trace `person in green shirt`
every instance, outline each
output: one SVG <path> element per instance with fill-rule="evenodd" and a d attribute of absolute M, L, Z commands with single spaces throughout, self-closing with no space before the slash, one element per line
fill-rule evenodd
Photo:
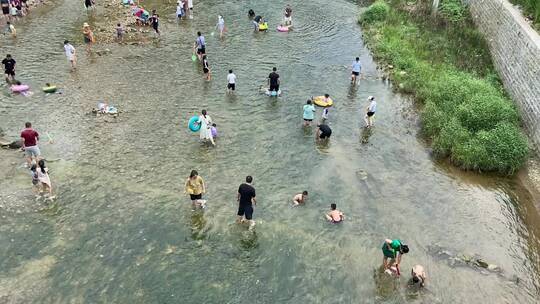
<path fill-rule="evenodd" d="M 401 261 L 401 256 L 404 254 L 409 252 L 409 247 L 401 242 L 400 240 L 396 239 L 392 240 L 390 239 L 386 239 L 382 247 L 383 255 L 383 265 L 385 270 L 390 268 L 394 264 L 399 271 L 399 265 Z"/>
<path fill-rule="evenodd" d="M 312 99 L 308 99 L 306 103 L 307 104 L 303 106 L 303 112 L 304 126 L 310 126 L 314 118 L 315 108 L 312 103 Z"/>

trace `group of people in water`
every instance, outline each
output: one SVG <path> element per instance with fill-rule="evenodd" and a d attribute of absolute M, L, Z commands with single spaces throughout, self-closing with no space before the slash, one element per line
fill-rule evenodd
<path fill-rule="evenodd" d="M 41 156 L 41 153 L 38 145 L 40 137 L 39 133 L 32 128 L 32 124 L 29 122 L 25 122 L 25 127 L 21 132 L 20 136 L 21 140 L 21 149 L 24 151 L 26 159 L 26 167 L 30 169 L 32 183 L 34 191 L 38 197 L 44 192 L 49 200 L 53 200 L 54 198 L 52 190 L 52 184 L 49 175 L 49 170 L 46 166 L 45 161 Z M 50 138 L 49 141 L 53 141 Z"/>
<path fill-rule="evenodd" d="M 31 123 L 27 122 L 24 129 L 21 133 L 22 146 L 27 159 L 27 165 L 31 170 L 32 182 L 36 192 L 47 192 L 50 199 L 54 198 L 48 169 L 38 147 L 39 135 L 32 127 Z M 238 206 L 236 222 L 241 223 L 247 223 L 250 230 L 256 225 L 253 219 L 254 207 L 257 203 L 256 191 L 253 185 L 253 176 L 247 176 L 244 182 L 238 187 L 237 196 Z M 409 252 L 409 247 L 397 239 L 386 239 L 382 246 L 384 272 L 394 276 L 399 276 L 402 256 Z M 202 197 L 206 192 L 205 180 L 193 169 L 184 183 L 184 193 L 189 195 L 192 207 L 206 209 L 207 201 Z M 217 127 L 206 110 L 202 110 L 197 122 L 200 126 L 200 140 L 214 144 L 218 135 Z M 212 80 L 206 52 L 206 43 L 205 38 L 199 30 L 193 46 L 193 56 L 202 63 L 206 80 Z M 317 125 L 316 136 L 317 140 L 327 140 L 332 135 L 332 130 L 326 122 L 329 118 L 329 107 L 324 107 L 321 118 Z M 279 96 L 281 82 L 275 66 L 267 78 L 268 91 L 270 96 Z M 339 224 L 345 220 L 345 214 L 337 208 L 336 203 L 331 203 L 328 211 L 323 216 L 330 223 Z M 303 126 L 310 127 L 315 117 L 314 98 L 309 98 L 303 108 Z M 373 127 L 373 119 L 378 106 L 374 96 L 369 96 L 364 119 L 367 128 Z M 2 62 L 4 66 L 6 81 L 14 81 L 16 61 L 8 54 Z M 424 268 L 420 265 L 415 265 L 411 270 L 412 282 L 423 286 L 427 278 Z M 64 49 L 72 70 L 76 69 L 76 49 L 65 39 Z M 179 0 L 176 14 L 178 19 L 184 18 L 187 14 L 185 6 L 190 11 L 194 8 L 191 0 L 185 1 Z M 351 66 L 351 83 L 356 85 L 361 72 L 360 60 L 357 56 Z M 308 199 L 308 191 L 305 190 L 293 196 L 292 202 L 293 206 L 300 206 L 305 205 Z M 256 30 L 261 30 L 261 25 L 267 29 L 267 24 L 264 17 L 256 15 L 251 9 L 248 14 L 253 20 Z M 236 76 L 230 68 L 227 77 L 227 91 L 230 95 L 236 91 Z M 84 41 L 88 48 L 95 40 L 89 25 L 84 22 L 83 29 Z M 292 8 L 287 4 L 284 14 L 284 26 L 292 26 Z M 159 17 L 154 10 L 149 20 L 155 31 L 159 35 Z M 216 26 L 222 38 L 226 29 L 223 17 L 219 15 Z M 323 103 L 329 103 L 331 99 L 329 93 L 319 97 Z M 117 29 L 117 38 L 121 40 L 124 31 L 119 23 Z M 102 106 L 98 106 L 99 110 L 104 112 L 108 105 L 102 102 Z M 92 4 L 86 6 L 92 6 L 93 2 L 87 2 Z"/>
<path fill-rule="evenodd" d="M 246 176 L 245 181 L 238 187 L 237 194 L 237 198 L 238 206 L 236 223 L 247 223 L 249 231 L 255 227 L 255 222 L 253 218 L 254 208 L 257 203 L 256 191 L 253 185 L 253 176 Z M 383 260 L 382 267 L 385 273 L 394 277 L 399 277 L 401 273 L 399 268 L 402 261 L 402 255 L 409 253 L 409 246 L 405 244 L 399 239 L 386 239 L 381 248 L 383 255 Z M 201 208 L 206 210 L 207 202 L 203 197 L 206 192 L 206 187 L 204 179 L 200 176 L 196 170 L 192 170 L 185 182 L 184 189 L 184 194 L 189 195 L 193 209 Z M 342 223 L 345 219 L 344 213 L 338 209 L 336 203 L 330 203 L 330 210 L 323 215 L 328 222 L 336 224 Z M 424 287 L 427 277 L 423 265 L 414 265 L 411 270 L 411 283 Z M 305 205 L 308 199 L 308 190 L 304 191 L 293 196 L 292 203 L 294 207 Z"/>

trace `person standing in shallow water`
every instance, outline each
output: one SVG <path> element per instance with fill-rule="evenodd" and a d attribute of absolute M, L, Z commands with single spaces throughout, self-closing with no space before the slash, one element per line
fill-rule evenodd
<path fill-rule="evenodd" d="M 368 99 L 369 103 L 370 102 L 369 106 L 366 109 L 366 114 L 364 118 L 366 124 L 366 128 L 370 128 L 373 127 L 373 118 L 375 114 L 377 107 L 377 103 L 374 96 L 369 96 Z"/>
<path fill-rule="evenodd" d="M 357 83 L 357 79 L 359 76 L 361 72 L 361 67 L 360 58 L 358 57 L 357 56 L 355 60 L 352 64 L 351 81 L 351 83 L 356 85 Z"/>
<path fill-rule="evenodd" d="M 7 54 L 5 58 L 1 62 L 3 66 L 4 64 L 5 76 L 5 80 L 9 83 L 14 82 L 15 80 L 15 71 L 16 61 L 12 58 L 11 54 Z"/>
<path fill-rule="evenodd" d="M 20 135 L 22 142 L 22 148 L 24 149 L 27 161 L 27 166 L 30 167 L 33 162 L 37 162 L 39 159 L 41 154 L 38 145 L 39 138 L 39 134 L 32 128 L 32 124 L 29 122 L 25 122 L 25 129 L 23 129 Z"/>
<path fill-rule="evenodd" d="M 206 110 L 202 110 L 202 114 L 199 117 L 199 119 L 197 123 L 201 126 L 199 131 L 200 133 L 200 139 L 203 143 L 204 142 L 210 141 L 214 146 L 215 144 L 211 132 L 212 120 L 210 116 L 208 115 Z"/>
<path fill-rule="evenodd" d="M 71 69 L 72 71 L 76 69 L 76 51 L 74 47 L 70 44 L 68 40 L 65 40 L 64 42 L 64 46 L 65 54 L 67 58 L 70 63 Z"/>
<path fill-rule="evenodd" d="M 250 176 L 246 176 L 246 182 L 241 184 L 239 187 L 237 195 L 237 200 L 239 204 L 237 215 L 237 223 L 249 222 L 249 229 L 253 229 L 255 225 L 255 221 L 253 219 L 253 206 L 256 205 L 256 193 L 255 189 L 252 185 L 253 178 Z"/>
<path fill-rule="evenodd" d="M 84 42 L 86 44 L 86 48 L 89 53 L 91 51 L 91 47 L 95 40 L 93 32 L 90 27 L 88 23 L 84 23 L 83 26 L 83 30 L 82 30 Z"/>
<path fill-rule="evenodd" d="M 202 60 L 202 56 L 205 55 L 205 38 L 200 31 L 198 32 L 197 33 L 197 38 L 194 45 L 194 49 L 196 49 L 196 52 L 199 60 Z"/>
<path fill-rule="evenodd" d="M 225 22 L 222 16 L 220 14 L 218 17 L 218 21 L 216 25 L 216 29 L 218 30 L 220 34 L 220 38 L 223 38 L 223 36 L 225 29 Z"/>
<path fill-rule="evenodd" d="M 268 79 L 269 91 L 274 91 L 277 93 L 279 90 L 280 84 L 279 75 L 277 72 L 277 68 L 275 67 L 273 67 L 272 72 L 269 74 Z"/>
<path fill-rule="evenodd" d="M 199 207 L 205 208 L 206 201 L 202 200 L 202 195 L 205 194 L 206 190 L 205 184 L 203 179 L 198 174 L 197 170 L 192 170 L 189 177 L 187 179 L 185 185 L 185 193 L 189 194 L 192 204 L 193 208 Z"/>
<path fill-rule="evenodd" d="M 152 11 L 152 15 L 150 18 L 150 22 L 152 26 L 152 27 L 157 35 L 158 36 L 160 36 L 160 32 L 158 28 L 159 26 L 159 16 L 156 12 L 156 10 L 154 10 Z"/>
<path fill-rule="evenodd" d="M 208 60 L 206 55 L 203 55 L 202 59 L 202 63 L 203 67 L 204 77 L 206 81 L 210 81 L 211 79 L 211 69 L 210 71 Z"/>

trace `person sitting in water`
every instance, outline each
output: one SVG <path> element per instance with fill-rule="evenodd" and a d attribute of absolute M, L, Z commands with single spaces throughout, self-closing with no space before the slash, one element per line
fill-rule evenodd
<path fill-rule="evenodd" d="M 326 103 L 328 103 L 330 100 L 330 95 L 328 94 L 324 94 L 324 98 L 322 100 Z"/>
<path fill-rule="evenodd" d="M 427 276 L 422 265 L 415 265 L 411 270 L 412 282 L 413 284 L 417 284 L 422 287 L 424 287 Z"/>
<path fill-rule="evenodd" d="M 340 211 L 336 209 L 337 207 L 335 203 L 332 203 L 331 206 L 331 211 L 326 214 L 325 216 L 327 220 L 333 223 L 339 223 L 343 221 L 344 219 L 344 214 Z"/>
<path fill-rule="evenodd" d="M 298 194 L 294 196 L 293 201 L 293 205 L 296 206 L 300 205 L 305 203 L 307 199 L 308 193 L 307 191 L 303 191 L 303 192 Z"/>
<path fill-rule="evenodd" d="M 250 18 L 254 18 L 255 16 L 255 11 L 254 13 L 253 9 L 249 9 L 248 13 L 248 17 Z"/>

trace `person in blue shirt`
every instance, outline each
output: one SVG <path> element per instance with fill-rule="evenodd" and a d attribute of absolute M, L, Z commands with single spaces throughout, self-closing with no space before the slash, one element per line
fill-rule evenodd
<path fill-rule="evenodd" d="M 312 103 L 312 101 L 311 99 L 307 100 L 306 106 L 305 104 L 303 107 L 303 112 L 304 126 L 310 126 L 314 118 L 315 108 Z"/>
<path fill-rule="evenodd" d="M 352 68 L 351 83 L 357 84 L 357 78 L 360 74 L 361 70 L 361 66 L 359 57 L 356 57 L 355 61 L 352 64 Z"/>
<path fill-rule="evenodd" d="M 194 49 L 196 49 L 197 56 L 199 60 L 202 60 L 203 55 L 205 55 L 206 54 L 205 49 L 205 37 L 201 34 L 200 30 L 198 33 L 197 31 L 197 38 L 194 44 Z"/>

